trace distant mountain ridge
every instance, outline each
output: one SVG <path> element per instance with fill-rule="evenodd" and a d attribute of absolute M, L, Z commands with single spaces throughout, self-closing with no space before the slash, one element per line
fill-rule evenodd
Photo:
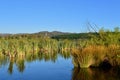
<path fill-rule="evenodd" d="M 54 31 L 51 32 L 47 31 L 40 31 L 42 32 L 34 33 L 34 34 L 46 36 L 53 37 L 51 36 L 63 35 L 72 34 L 74 33 L 66 32 Z"/>
<path fill-rule="evenodd" d="M 0 35 L 1 37 L 15 35 L 39 35 L 52 37 L 53 36 L 62 35 L 73 34 L 75 33 L 67 32 L 54 31 L 51 32 L 47 31 L 39 31 L 41 32 L 31 33 L 19 33 L 15 34 L 7 33 L 0 33 Z"/>
<path fill-rule="evenodd" d="M 40 31 L 42 32 L 32 33 L 25 33 L 11 34 L 0 34 L 0 37 L 11 38 L 18 38 L 16 39 L 21 38 L 34 38 L 45 37 L 49 37 L 50 38 L 59 40 L 60 39 L 90 39 L 91 38 L 91 34 L 92 35 L 96 36 L 98 34 L 94 33 L 75 33 L 67 32 L 53 31 L 52 32 L 46 31 Z"/>

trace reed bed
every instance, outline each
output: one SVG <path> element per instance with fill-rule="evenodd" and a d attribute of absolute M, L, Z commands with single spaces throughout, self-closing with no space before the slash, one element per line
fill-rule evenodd
<path fill-rule="evenodd" d="M 73 62 L 76 68 L 77 67 L 83 68 L 94 67 L 99 67 L 101 63 L 102 64 L 103 62 L 107 62 L 112 66 L 119 66 L 120 64 L 120 55 L 119 57 L 120 53 L 120 46 L 118 45 L 101 46 L 99 45 L 100 46 L 96 45 L 92 45 L 91 47 L 91 45 L 84 48 L 80 49 L 73 49 L 72 52 L 73 58 Z"/>
<path fill-rule="evenodd" d="M 106 32 L 101 30 L 97 35 L 92 35 L 92 37 L 83 39 L 71 39 L 73 40 L 66 39 L 62 40 L 64 39 L 57 40 L 47 37 L 37 37 L 37 38 L 34 36 L 30 37 L 17 37 L 16 35 L 16 38 L 1 38 L 0 41 L 0 54 L 1 54 L 10 58 L 10 59 L 18 57 L 26 58 L 28 61 L 32 61 L 39 57 L 40 60 L 44 58 L 42 58 L 43 56 L 45 57 L 45 61 L 51 60 L 55 61 L 56 57 L 57 58 L 56 54 L 59 53 L 64 56 L 67 60 L 71 53 L 73 57 L 73 63 L 75 67 L 79 67 L 83 68 L 92 67 L 90 66 L 96 67 L 100 66 L 104 61 L 106 61 L 112 65 L 110 66 L 116 66 L 120 65 L 120 37 L 119 39 L 120 33 L 118 32 Z M 46 54 L 44 55 L 40 56 L 42 55 L 40 54 Z M 54 59 L 52 58 L 53 56 L 54 58 Z"/>
<path fill-rule="evenodd" d="M 80 42 L 78 42 L 78 44 L 80 43 L 81 45 L 77 45 L 78 48 L 72 48 L 73 62 L 74 66 L 77 67 L 83 68 L 87 68 L 92 66 L 93 67 L 100 67 L 102 65 L 104 64 L 102 63 L 106 64 L 106 63 L 111 65 L 112 66 L 120 66 L 120 40 L 119 35 L 120 37 L 120 32 L 119 28 L 115 28 L 115 30 L 113 31 L 106 31 L 103 29 L 102 29 L 95 35 L 93 35 L 91 34 L 92 37 L 89 39 L 82 41 L 81 39 L 82 43 Z"/>
<path fill-rule="evenodd" d="M 28 53 L 31 54 L 32 53 L 33 54 L 38 52 L 42 52 L 46 53 L 50 52 L 48 53 L 52 52 L 56 52 L 57 54 L 58 50 L 58 44 L 57 40 L 49 39 L 10 39 L 6 40 L 0 40 L 0 53 L 10 57 L 14 57 L 13 58 L 17 56 L 24 56 Z"/>

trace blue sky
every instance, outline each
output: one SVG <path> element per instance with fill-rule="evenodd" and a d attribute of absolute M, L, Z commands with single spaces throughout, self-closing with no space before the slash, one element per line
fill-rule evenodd
<path fill-rule="evenodd" d="M 73 32 L 86 32 L 87 30 L 86 26 L 87 22 L 90 22 L 92 24 L 97 24 L 98 27 L 103 27 L 107 29 L 112 29 L 117 26 L 120 26 L 120 0 L 0 0 L 0 33 L 32 33 L 42 31 L 54 31 Z"/>

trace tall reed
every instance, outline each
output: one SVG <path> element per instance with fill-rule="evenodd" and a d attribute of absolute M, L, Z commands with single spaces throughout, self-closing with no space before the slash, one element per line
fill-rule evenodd
<path fill-rule="evenodd" d="M 80 49 L 75 50 L 77 49 L 72 50 L 73 60 L 75 61 L 73 61 L 75 65 L 73 66 L 78 67 L 84 68 L 92 66 L 95 67 L 99 67 L 101 63 L 104 63 L 102 62 L 106 61 L 112 66 L 119 66 L 120 64 L 120 56 L 119 58 L 120 53 L 119 48 L 120 50 L 120 46 L 114 45 L 105 46 L 91 45 L 93 46 L 88 46 L 80 50 Z"/>

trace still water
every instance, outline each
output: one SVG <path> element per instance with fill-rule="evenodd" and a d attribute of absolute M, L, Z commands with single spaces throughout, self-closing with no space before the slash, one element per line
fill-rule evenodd
<path fill-rule="evenodd" d="M 63 55 L 65 56 L 58 54 L 54 54 L 54 56 L 48 55 L 50 56 L 42 55 L 37 56 L 35 55 L 30 55 L 24 59 L 22 58 L 11 59 L 4 57 L 0 57 L 0 80 L 120 80 L 120 71 L 119 69 L 115 69 L 111 68 L 110 70 L 94 69 L 96 68 L 90 69 L 91 68 L 86 69 L 82 69 L 74 68 L 73 64 L 72 63 L 72 57 L 71 59 L 70 55 Z"/>

